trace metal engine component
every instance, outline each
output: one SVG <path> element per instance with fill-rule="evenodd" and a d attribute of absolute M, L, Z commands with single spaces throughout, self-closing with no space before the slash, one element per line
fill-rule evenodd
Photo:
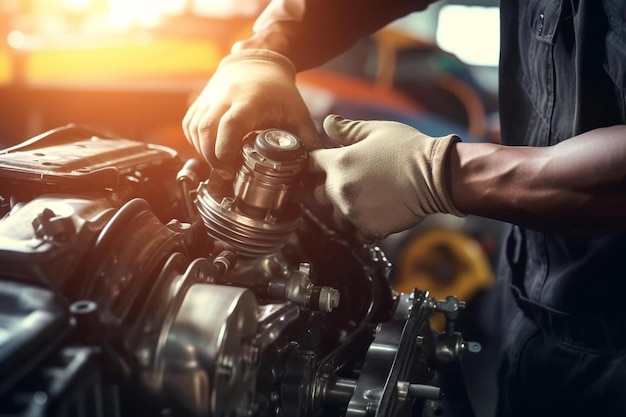
<path fill-rule="evenodd" d="M 285 279 L 276 279 L 271 281 L 268 286 L 268 295 L 274 298 L 287 300 L 308 308 L 325 312 L 330 312 L 339 306 L 340 294 L 337 289 L 327 286 L 316 286 L 312 284 L 309 278 L 310 270 L 310 265 L 304 263 L 299 266 L 298 270 L 294 270 L 289 272 Z"/>
<path fill-rule="evenodd" d="M 270 130 L 245 143 L 242 162 L 231 197 L 225 195 L 216 177 L 199 184 L 194 205 L 195 163 L 183 163 L 172 150 L 123 139 L 107 139 L 73 126 L 52 131 L 0 154 L 0 394 L 0 416 L 67 417 L 78 414 L 111 416 L 312 417 L 323 415 L 354 417 L 419 416 L 419 409 L 442 401 L 450 391 L 442 380 L 436 378 L 438 367 L 456 363 L 466 351 L 478 351 L 479 345 L 465 342 L 455 327 L 462 304 L 453 297 L 437 301 L 425 291 L 395 294 L 389 285 L 389 262 L 379 248 L 360 245 L 354 238 L 334 232 L 308 210 L 290 201 L 307 156 L 298 140 L 287 132 Z M 445 314 L 447 322 L 443 334 L 432 330 L 428 318 L 437 311 Z"/>
<path fill-rule="evenodd" d="M 258 358 L 252 352 L 254 346 L 250 344 L 257 331 L 257 300 L 251 292 L 237 287 L 222 286 L 194 285 L 186 293 L 179 310 L 173 313 L 171 324 L 167 330 L 162 332 L 156 357 L 162 383 L 161 390 L 181 400 L 184 409 L 193 414 L 202 415 L 224 415 L 241 405 L 247 406 L 250 401 L 248 387 L 253 387 L 255 374 L 254 369 Z M 204 379 L 205 388 L 204 393 L 198 389 L 198 378 Z M 207 369 L 206 364 L 212 364 Z"/>
<path fill-rule="evenodd" d="M 290 234 L 297 228 L 299 219 L 299 208 L 289 200 L 294 187 L 299 179 L 298 175 L 306 163 L 306 152 L 299 139 L 290 133 L 279 129 L 269 129 L 258 133 L 253 140 L 248 139 L 244 142 L 242 155 L 243 161 L 236 175 L 232 193 L 224 191 L 224 184 L 217 175 L 213 175 L 199 186 L 197 192 L 196 205 L 210 236 L 228 243 L 234 247 L 240 255 L 252 257 L 272 253 L 282 246 Z"/>

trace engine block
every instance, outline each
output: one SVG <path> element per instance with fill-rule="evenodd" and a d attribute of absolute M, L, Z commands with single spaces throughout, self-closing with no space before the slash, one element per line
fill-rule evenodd
<path fill-rule="evenodd" d="M 452 297 L 440 301 L 417 289 L 408 294 L 397 294 L 388 286 L 389 262 L 379 247 L 362 245 L 352 236 L 336 232 L 300 201 L 297 192 L 307 155 L 296 136 L 280 130 L 257 132 L 245 141 L 235 184 L 225 184 L 200 160 L 182 161 L 173 149 L 120 138 L 112 138 L 75 126 L 65 126 L 0 152 L 0 366 L 0 416 L 146 415 L 151 416 L 365 416 L 427 415 L 456 409 L 454 403 L 465 398 L 441 399 L 447 383 L 439 371 L 457 363 L 464 351 L 478 351 L 478 344 L 464 342 L 454 324 L 464 304 Z M 437 311 L 447 316 L 445 332 L 432 331 L 428 318 Z"/>

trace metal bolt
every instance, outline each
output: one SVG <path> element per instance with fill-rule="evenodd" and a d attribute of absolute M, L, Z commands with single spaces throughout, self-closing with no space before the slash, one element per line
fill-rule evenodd
<path fill-rule="evenodd" d="M 308 277 L 310 275 L 311 265 L 308 263 L 302 262 L 304 263 L 300 263 L 298 270 L 304 274 Z"/>
<path fill-rule="evenodd" d="M 415 344 L 416 347 L 421 349 L 424 345 L 425 340 L 423 336 L 419 335 L 416 337 Z"/>
<path fill-rule="evenodd" d="M 339 305 L 340 295 L 339 291 L 337 289 L 327 286 L 325 286 L 320 289 L 319 302 L 319 307 L 320 311 L 330 312 Z"/>
<path fill-rule="evenodd" d="M 229 271 L 233 268 L 237 261 L 237 256 L 235 252 L 230 250 L 222 250 L 213 261 L 213 264 L 217 267 L 219 272 L 223 274 L 227 273 Z"/>
<path fill-rule="evenodd" d="M 478 353 L 481 351 L 482 347 L 480 343 L 476 342 L 463 342 L 462 345 L 462 349 L 471 353 Z"/>
<path fill-rule="evenodd" d="M 249 365 L 256 366 L 260 361 L 260 347 L 255 344 L 250 343 L 244 346 L 243 357 L 244 363 Z"/>
<path fill-rule="evenodd" d="M 273 402 L 278 402 L 280 398 L 280 396 L 278 392 L 276 391 L 272 391 L 270 395 L 270 400 Z"/>

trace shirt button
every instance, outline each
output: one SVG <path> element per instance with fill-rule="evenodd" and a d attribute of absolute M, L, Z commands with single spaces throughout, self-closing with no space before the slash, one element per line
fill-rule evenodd
<path fill-rule="evenodd" d="M 544 24 L 544 14 L 542 13 L 540 13 L 538 17 L 537 25 L 536 29 L 537 33 L 537 35 L 541 35 L 543 30 Z"/>

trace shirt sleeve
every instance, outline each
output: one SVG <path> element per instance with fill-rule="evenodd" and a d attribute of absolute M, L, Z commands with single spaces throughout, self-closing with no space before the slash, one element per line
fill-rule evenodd
<path fill-rule="evenodd" d="M 281 53 L 291 60 L 298 71 L 309 69 L 320 65 L 346 50 L 362 37 L 371 34 L 394 20 L 412 12 L 425 9 L 433 0 L 272 0 L 258 18 L 253 28 L 254 34 L 249 38 L 233 45 L 233 51 L 255 48 L 268 49 Z"/>

